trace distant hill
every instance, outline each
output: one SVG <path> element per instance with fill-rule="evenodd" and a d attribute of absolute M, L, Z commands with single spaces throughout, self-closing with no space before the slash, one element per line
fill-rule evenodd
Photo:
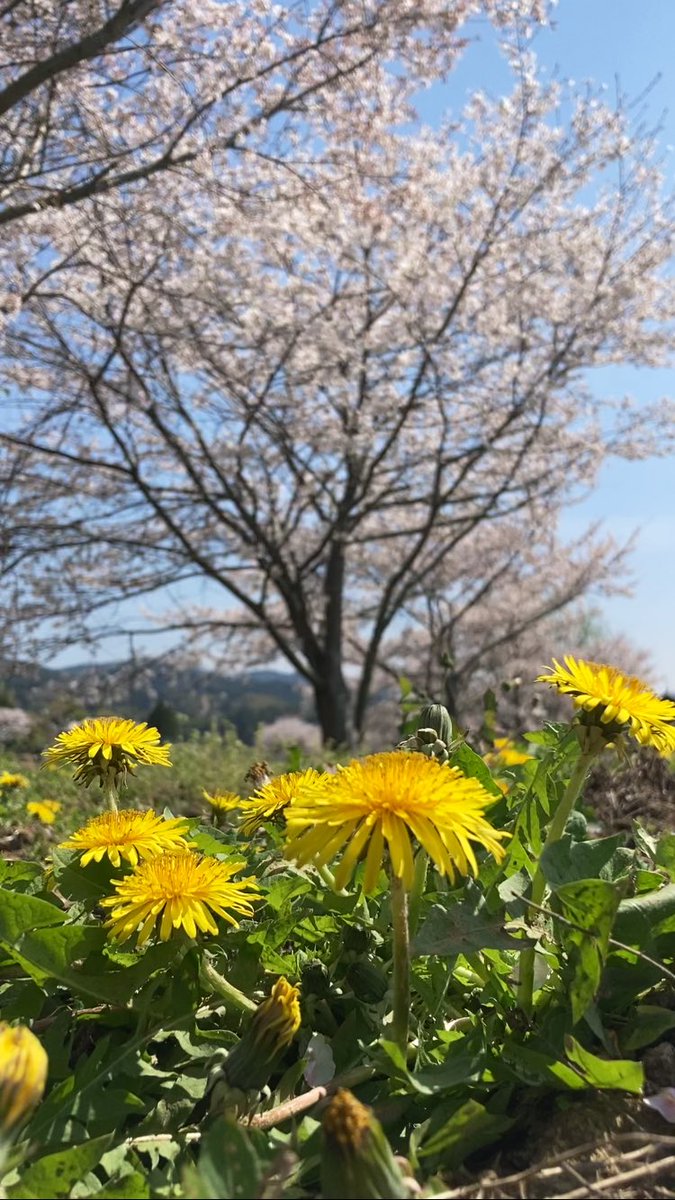
<path fill-rule="evenodd" d="M 228 676 L 203 668 L 172 665 L 169 661 L 143 660 L 95 664 L 81 664 L 55 669 L 30 663 L 0 667 L 0 693 L 4 700 L 33 713 L 59 721 L 62 712 L 71 720 L 87 715 L 127 715 L 137 720 L 146 720 L 159 702 L 178 714 L 181 731 L 186 734 L 193 730 L 222 730 L 231 724 L 243 741 L 252 743 L 257 726 L 291 714 L 314 720 L 313 708 L 305 683 L 295 674 L 266 669 Z"/>

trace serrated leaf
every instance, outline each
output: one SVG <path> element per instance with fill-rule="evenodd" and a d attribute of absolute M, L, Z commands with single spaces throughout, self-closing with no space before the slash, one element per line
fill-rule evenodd
<path fill-rule="evenodd" d="M 194 1181 L 189 1193 L 194 1200 L 247 1200 L 259 1194 L 261 1179 L 264 1171 L 250 1138 L 242 1126 L 233 1121 L 222 1118 L 213 1124 L 201 1141 L 197 1171 L 198 1179 Z M 198 1182 L 198 1188 L 193 1187 Z"/>
<path fill-rule="evenodd" d="M 458 1048 L 449 1054 L 444 1062 L 427 1066 L 409 1074 L 408 1081 L 415 1091 L 423 1095 L 433 1095 L 445 1092 L 476 1079 L 480 1074 L 484 1064 L 484 1056 L 482 1052 L 461 1049 L 461 1043 L 456 1043 Z"/>
<path fill-rule="evenodd" d="M 434 904 L 414 940 L 411 949 L 412 956 L 465 954 L 488 949 L 522 949 L 522 943 L 504 930 L 501 917 L 489 913 L 484 898 L 480 896 L 477 901 L 460 901 L 450 905 Z"/>
<path fill-rule="evenodd" d="M 9 1200 L 47 1200 L 54 1198 L 67 1197 L 74 1184 L 81 1180 L 95 1167 L 99 1164 L 101 1156 L 110 1144 L 113 1135 L 106 1135 L 46 1156 L 33 1163 L 22 1173 L 18 1183 L 8 1188 L 7 1193 Z"/>
<path fill-rule="evenodd" d="M 565 884 L 555 890 L 555 898 L 563 917 L 572 924 L 559 923 L 559 937 L 568 957 L 571 977 L 568 984 L 573 1023 L 580 1021 L 599 988 L 602 970 L 608 951 L 609 940 L 618 906 L 620 893 L 618 886 L 599 879 L 588 879 Z"/>
<path fill-rule="evenodd" d="M 273 909 L 278 912 L 289 904 L 290 900 L 313 891 L 313 885 L 311 881 L 305 878 L 294 876 L 281 876 L 274 879 L 269 885 L 265 895 L 266 904 Z"/>
<path fill-rule="evenodd" d="M 65 914 L 52 904 L 36 897 L 0 888 L 0 941 L 12 944 L 18 940 L 24 932 L 50 926 L 61 925 L 65 919 Z"/>
<path fill-rule="evenodd" d="M 565 1050 L 568 1059 L 591 1086 L 603 1089 L 627 1091 L 636 1094 L 641 1094 L 644 1081 L 644 1071 L 641 1063 L 629 1060 L 602 1059 L 588 1051 L 572 1035 L 565 1035 Z"/>
<path fill-rule="evenodd" d="M 501 1052 L 497 1066 L 502 1070 L 504 1066 L 519 1080 L 530 1086 L 545 1086 L 567 1090 L 583 1090 L 589 1086 L 571 1066 L 557 1059 L 548 1052 L 527 1046 L 507 1042 Z"/>
<path fill-rule="evenodd" d="M 34 862 L 18 860 L 0 860 L 0 884 L 9 886 L 10 890 L 24 892 L 26 887 L 43 874 L 43 867 L 39 864 Z"/>
<path fill-rule="evenodd" d="M 466 1038 L 462 1037 L 451 1046 L 444 1062 L 430 1065 L 413 1072 L 409 1071 L 401 1050 L 397 1044 L 383 1039 L 378 1044 L 385 1055 L 379 1057 L 381 1069 L 392 1077 L 407 1084 L 408 1089 L 425 1096 L 436 1095 L 453 1089 L 470 1081 L 479 1075 L 484 1066 L 484 1051 L 468 1048 Z"/>
<path fill-rule="evenodd" d="M 42 984 L 48 979 L 53 978 L 81 993 L 104 1001 L 108 999 L 102 980 L 97 977 L 89 978 L 72 965 L 93 952 L 101 950 L 106 940 L 105 931 L 97 926 L 82 926 L 73 925 L 38 929 L 31 933 L 23 932 L 12 946 L 2 937 L 2 941 L 12 958 L 22 966 L 36 982 Z"/>
<path fill-rule="evenodd" d="M 112 880 L 118 873 L 106 857 L 100 863 L 91 862 L 85 867 L 81 867 L 79 853 L 56 847 L 53 852 L 54 876 L 59 888 L 60 893 L 69 899 L 83 901 L 89 904 L 96 904 L 101 898 L 112 893 Z"/>
<path fill-rule="evenodd" d="M 524 732 L 523 736 L 525 740 L 533 744 L 541 745 L 549 747 L 558 745 L 569 732 L 569 725 L 561 723 L 555 723 L 547 722 L 541 730 Z"/>
<path fill-rule="evenodd" d="M 633 839 L 637 848 L 643 852 L 649 860 L 653 862 L 655 858 L 657 850 L 658 840 L 641 825 L 638 821 L 633 821 Z"/>
<path fill-rule="evenodd" d="M 573 841 L 569 835 L 565 835 L 543 851 L 540 861 L 542 870 L 549 885 L 555 888 L 565 883 L 598 878 L 612 879 L 611 863 L 623 840 L 622 834 L 590 841 Z"/>
<path fill-rule="evenodd" d="M 147 1200 L 150 1196 L 150 1191 L 148 1179 L 138 1171 L 132 1171 L 127 1174 L 110 1180 L 103 1188 L 96 1192 L 96 1200 Z"/>
<path fill-rule="evenodd" d="M 190 842 L 194 849 L 204 854 L 224 858 L 230 858 L 234 857 L 241 858 L 241 854 L 234 852 L 230 842 L 213 827 L 208 828 L 201 827 L 191 830 L 189 836 Z"/>
<path fill-rule="evenodd" d="M 514 1124 L 514 1119 L 503 1115 L 490 1113 L 485 1107 L 474 1099 L 470 1099 L 458 1109 L 444 1124 L 422 1143 L 419 1153 L 419 1157 L 439 1156 L 442 1166 L 446 1168 L 456 1168 L 471 1154 L 480 1148 L 494 1142 Z"/>
<path fill-rule="evenodd" d="M 661 837 L 656 848 L 655 864 L 662 867 L 667 871 L 671 881 L 675 879 L 675 834 L 670 833 Z"/>
<path fill-rule="evenodd" d="M 621 1041 L 623 1051 L 634 1051 L 650 1045 L 662 1038 L 663 1034 L 675 1029 L 675 1012 L 657 1005 L 637 1005 L 632 1015 L 629 1029 Z"/>
<path fill-rule="evenodd" d="M 621 942 L 639 947 L 646 947 L 661 930 L 663 925 L 675 914 L 675 884 L 669 884 L 662 888 L 620 902 L 615 925 L 615 937 Z"/>
<path fill-rule="evenodd" d="M 470 748 L 466 743 L 462 743 L 450 756 L 449 761 L 450 765 L 460 768 L 467 776 L 477 779 L 488 792 L 501 800 L 504 796 L 492 776 L 491 772 L 480 755 Z"/>

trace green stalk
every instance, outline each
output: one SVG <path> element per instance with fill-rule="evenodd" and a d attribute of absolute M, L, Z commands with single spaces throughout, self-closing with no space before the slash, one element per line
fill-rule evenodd
<path fill-rule="evenodd" d="M 414 878 L 409 903 L 409 937 L 413 938 L 417 930 L 419 923 L 421 903 L 425 890 L 428 868 L 428 855 L 424 849 L 420 848 L 415 859 Z"/>
<path fill-rule="evenodd" d="M 226 980 L 215 968 L 209 959 L 203 956 L 200 963 L 200 980 L 206 988 L 223 1000 L 226 1007 L 242 1012 L 255 1012 L 258 1006 L 243 993 Z"/>
<path fill-rule="evenodd" d="M 345 896 L 349 894 L 345 888 L 338 888 L 336 884 L 335 878 L 331 870 L 325 865 L 316 865 L 315 868 L 323 881 L 336 895 Z"/>
<path fill-rule="evenodd" d="M 316 865 L 316 869 L 323 882 L 328 886 L 328 888 L 334 892 L 337 891 L 336 886 L 335 879 L 330 869 L 324 864 L 321 865 Z"/>
<path fill-rule="evenodd" d="M 532 883 L 530 900 L 533 906 L 541 906 L 546 888 L 546 880 L 541 867 L 541 858 L 545 851 L 561 838 L 566 824 L 574 808 L 590 766 L 597 753 L 595 750 L 581 753 L 575 766 L 562 799 L 551 820 L 535 874 Z M 535 948 L 531 947 L 522 952 L 520 960 L 520 978 L 518 988 L 518 1001 L 522 1010 L 529 1016 L 532 1012 L 534 984 Z"/>
<path fill-rule="evenodd" d="M 393 939 L 393 1017 L 392 1028 L 393 1040 L 400 1048 L 405 1062 L 407 1058 L 408 1033 L 410 998 L 410 961 L 407 896 L 402 880 L 392 870 L 391 881 L 391 896 Z"/>
<path fill-rule="evenodd" d="M 104 777 L 103 786 L 103 793 L 104 799 L 110 811 L 114 812 L 118 811 L 118 793 L 113 776 L 108 774 Z"/>

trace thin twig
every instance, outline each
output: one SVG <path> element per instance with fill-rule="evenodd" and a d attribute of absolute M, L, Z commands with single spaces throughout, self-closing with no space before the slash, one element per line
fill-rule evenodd
<path fill-rule="evenodd" d="M 605 1192 L 611 1189 L 613 1194 L 619 1189 L 638 1180 L 656 1179 L 666 1168 L 675 1168 L 675 1156 L 670 1156 L 653 1162 L 644 1164 L 629 1171 L 613 1175 L 609 1178 L 597 1181 L 594 1186 L 597 1192 Z M 559 1195 L 555 1200 L 585 1200 L 589 1191 L 589 1184 L 581 1189 L 576 1189 Z"/>
<path fill-rule="evenodd" d="M 304 1112 L 335 1092 L 337 1088 L 355 1086 L 373 1077 L 377 1073 L 373 1067 L 358 1067 L 337 1077 L 325 1086 L 318 1086 L 267 1111 L 253 1116 L 247 1124 L 258 1129 L 268 1129 Z"/>
<path fill-rule="evenodd" d="M 585 1180 L 583 1176 L 571 1163 L 568 1162 L 563 1165 L 562 1170 L 570 1174 L 588 1192 L 591 1197 L 596 1197 L 603 1195 L 595 1185 Z"/>
<path fill-rule="evenodd" d="M 590 1141 L 560 1152 L 548 1158 L 540 1160 L 522 1171 L 497 1179 L 483 1179 L 471 1184 L 436 1194 L 433 1200 L 468 1200 L 475 1193 L 485 1187 L 498 1188 L 517 1185 L 545 1172 L 552 1172 L 553 1168 L 567 1164 L 569 1160 L 587 1156 L 600 1149 L 609 1148 L 618 1144 L 631 1144 L 637 1141 L 644 1143 L 637 1150 L 626 1154 L 626 1158 L 633 1157 L 637 1154 L 650 1152 L 659 1146 L 668 1149 L 675 1149 L 675 1135 L 654 1135 L 636 1132 L 627 1132 L 615 1135 L 602 1141 Z"/>
<path fill-rule="evenodd" d="M 284 1122 L 294 1116 L 301 1114 L 326 1097 L 329 1093 L 327 1086 L 318 1086 L 299 1096 L 292 1098 L 280 1105 L 263 1113 L 253 1116 L 247 1124 L 257 1129 L 266 1130 Z"/>
<path fill-rule="evenodd" d="M 179 1143 L 183 1142 L 188 1143 L 199 1141 L 201 1137 L 201 1131 L 187 1131 L 183 1133 L 165 1133 L 149 1134 L 126 1138 L 123 1144 L 126 1147 L 140 1149 L 155 1143 L 166 1144 L 173 1142 Z"/>

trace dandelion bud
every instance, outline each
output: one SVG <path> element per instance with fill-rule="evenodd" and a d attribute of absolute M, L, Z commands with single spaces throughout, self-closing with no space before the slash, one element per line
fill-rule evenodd
<path fill-rule="evenodd" d="M 431 704 L 422 708 L 420 715 L 418 735 L 431 729 L 438 739 L 448 745 L 452 742 L 454 734 L 452 721 L 446 707 L 440 704 Z"/>
<path fill-rule="evenodd" d="M 434 759 L 443 764 L 449 760 L 449 753 L 445 742 L 440 739 L 433 728 L 419 728 L 417 732 L 398 744 L 397 749 L 407 750 L 424 754 L 427 758 Z"/>
<path fill-rule="evenodd" d="M 313 996 L 320 998 L 326 998 L 330 995 L 331 987 L 331 982 L 328 970 L 324 964 L 318 960 L 309 962 L 303 968 L 301 976 L 302 993 L 304 997 Z"/>
<path fill-rule="evenodd" d="M 3 1022 L 0 1026 L 0 1135 L 7 1135 L 31 1113 L 42 1097 L 46 1082 L 48 1063 L 47 1055 L 41 1044 L 31 1031 L 25 1026 L 13 1027 Z"/>
<path fill-rule="evenodd" d="M 410 1193 L 398 1163 L 379 1123 L 371 1109 L 359 1102 L 348 1089 L 340 1089 L 335 1094 L 325 1110 L 322 1121 L 324 1148 L 322 1159 L 322 1180 L 321 1193 L 324 1200 L 379 1200 L 408 1197 Z"/>
<path fill-rule="evenodd" d="M 275 984 L 269 996 L 258 1007 L 241 1039 L 229 1054 L 223 1070 L 229 1087 L 243 1091 L 259 1090 L 265 1086 L 285 1051 L 299 1028 L 301 1020 L 298 988 L 289 984 L 282 976 Z"/>

